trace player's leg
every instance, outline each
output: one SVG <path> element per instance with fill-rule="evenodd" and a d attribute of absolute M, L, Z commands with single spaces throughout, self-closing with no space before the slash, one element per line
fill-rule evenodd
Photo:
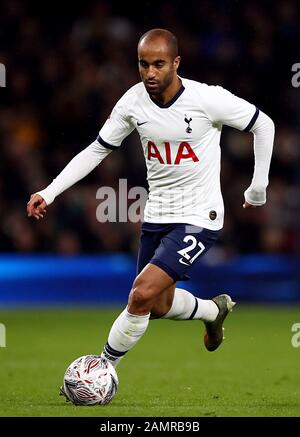
<path fill-rule="evenodd" d="M 223 339 L 223 323 L 228 313 L 232 309 L 235 304 L 228 295 L 224 294 L 217 296 L 212 299 L 200 299 L 188 291 L 181 288 L 170 287 L 164 294 L 160 295 L 152 309 L 151 315 L 153 319 L 160 317 L 175 320 L 201 320 L 204 322 L 206 329 L 204 336 L 204 344 L 209 351 L 215 350 L 221 343 Z M 215 232 L 193 226 L 176 225 L 171 232 L 164 236 L 160 245 L 156 251 L 154 256 L 150 262 L 160 266 L 174 279 L 174 281 L 187 278 L 186 274 L 189 270 L 194 262 L 199 260 L 201 256 L 206 253 L 213 244 L 217 237 L 217 233 Z"/>
<path fill-rule="evenodd" d="M 173 320 L 201 320 L 205 323 L 206 330 L 204 334 L 204 343 L 208 351 L 214 351 L 222 342 L 224 338 L 223 333 L 224 332 L 223 323 L 226 317 L 235 305 L 230 296 L 226 294 L 222 294 L 207 300 L 201 299 L 195 296 L 187 290 L 176 288 L 174 291 L 174 296 L 170 310 L 160 317 Z"/>
<path fill-rule="evenodd" d="M 151 263 L 149 263 L 136 278 L 133 284 L 128 301 L 128 311 L 133 314 L 140 315 L 151 313 L 157 302 L 161 302 L 161 305 L 164 305 L 163 312 L 167 309 L 166 295 L 167 297 L 169 291 L 175 288 L 174 279 L 168 275 L 163 269 Z"/>
<path fill-rule="evenodd" d="M 142 232 L 138 271 L 141 271 L 134 282 L 129 298 L 128 305 L 115 321 L 111 329 L 108 340 L 102 354 L 114 365 L 118 363 L 127 351 L 131 349 L 146 331 L 150 317 L 155 318 L 163 317 L 175 320 L 190 320 L 197 319 L 203 320 L 206 326 L 205 343 L 208 350 L 215 350 L 223 340 L 222 327 L 224 319 L 233 305 L 229 296 L 225 295 L 218 296 L 212 300 L 205 300 L 197 298 L 186 290 L 175 288 L 176 281 L 184 278 L 186 273 L 196 259 L 208 250 L 216 239 L 216 233 L 209 231 L 189 226 L 179 225 L 168 231 L 160 233 L 153 224 L 153 235 L 151 235 L 151 225 L 147 232 Z"/>
<path fill-rule="evenodd" d="M 156 300 L 163 294 L 165 290 L 170 288 L 174 282 L 172 278 L 160 268 L 149 263 L 137 277 L 134 282 L 129 296 L 128 305 L 115 321 L 110 331 L 107 342 L 101 355 L 108 360 L 115 366 L 119 363 L 122 358 L 137 342 L 142 336 L 147 329 L 152 308 Z"/>
<path fill-rule="evenodd" d="M 153 305 L 151 310 L 150 319 L 154 319 L 161 318 L 167 313 L 168 313 L 172 305 L 174 299 L 174 295 L 176 288 L 176 283 L 173 283 L 171 286 L 166 289 L 165 290 L 156 300 Z"/>
<path fill-rule="evenodd" d="M 210 322 L 215 320 L 219 311 L 215 302 L 209 299 L 207 300 L 201 299 L 195 296 L 190 292 L 184 289 L 176 287 L 175 282 L 159 296 L 157 298 L 152 307 L 150 319 L 163 318 L 174 320 L 202 320 L 206 322 Z"/>
<path fill-rule="evenodd" d="M 159 296 L 152 307 L 150 319 L 162 318 L 181 321 L 186 320 L 201 320 L 205 322 L 214 322 L 219 314 L 219 296 L 212 299 L 201 299 L 195 296 L 190 292 L 184 289 L 176 287 L 174 283 Z"/>
<path fill-rule="evenodd" d="M 211 299 L 200 299 L 188 291 L 181 288 L 176 288 L 175 282 L 168 286 L 166 286 L 172 279 L 167 273 L 154 265 L 148 264 L 141 274 L 137 277 L 129 297 L 128 310 L 130 314 L 138 314 L 142 315 L 150 310 L 150 319 L 163 318 L 174 320 L 201 320 L 205 323 L 206 329 L 204 336 L 204 341 L 206 348 L 210 351 L 216 350 L 223 340 L 223 323 L 229 311 L 231 311 L 235 303 L 231 300 L 230 296 L 223 294 Z M 154 285 L 155 283 L 159 284 L 155 290 Z M 156 277 L 157 282 L 152 279 Z"/>
<path fill-rule="evenodd" d="M 129 306 L 125 308 L 112 325 L 107 342 L 101 355 L 106 357 L 115 367 L 127 351 L 132 348 L 141 337 L 146 330 L 149 322 L 151 307 L 145 302 L 145 297 L 150 291 L 150 287 L 159 287 L 158 296 L 164 287 L 167 288 L 174 282 L 167 275 L 156 266 L 148 265 L 160 243 L 161 239 L 167 232 L 167 225 L 158 225 L 143 223 L 141 231 L 140 243 L 137 266 L 137 276 L 129 296 Z M 152 281 L 153 270 L 159 272 L 156 276 L 154 272 L 154 279 L 157 276 L 157 281 Z M 151 286 L 148 285 L 151 279 Z M 166 279 L 166 284 L 162 285 L 165 281 Z"/>

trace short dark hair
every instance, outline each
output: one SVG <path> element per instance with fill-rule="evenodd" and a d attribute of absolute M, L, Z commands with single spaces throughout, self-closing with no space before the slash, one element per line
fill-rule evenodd
<path fill-rule="evenodd" d="M 159 38 L 164 39 L 170 51 L 171 56 L 174 58 L 178 56 L 178 41 L 175 35 L 171 32 L 165 29 L 157 28 L 150 30 L 143 34 L 139 40 L 138 45 L 139 46 L 143 40 L 152 41 Z"/>

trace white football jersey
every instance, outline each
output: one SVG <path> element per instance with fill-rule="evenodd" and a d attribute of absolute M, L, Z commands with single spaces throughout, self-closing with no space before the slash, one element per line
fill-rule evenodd
<path fill-rule="evenodd" d="M 223 227 L 224 208 L 220 185 L 220 138 L 223 124 L 242 130 L 249 130 L 254 125 L 259 112 L 254 105 L 234 95 L 220 86 L 212 86 L 182 78 L 182 86 L 172 100 L 163 105 L 151 99 L 142 82 L 129 89 L 116 104 L 110 116 L 100 131 L 98 140 L 102 145 L 113 149 L 119 147 L 126 136 L 136 128 L 140 136 L 147 167 L 147 177 L 149 185 L 149 194 L 144 213 L 144 221 L 152 223 L 185 223 L 219 231 Z"/>

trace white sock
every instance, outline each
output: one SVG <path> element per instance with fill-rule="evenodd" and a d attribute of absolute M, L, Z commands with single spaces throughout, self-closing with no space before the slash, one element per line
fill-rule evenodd
<path fill-rule="evenodd" d="M 148 326 L 150 314 L 140 316 L 128 313 L 127 308 L 120 314 L 113 324 L 110 331 L 107 342 L 101 355 L 101 356 L 106 358 L 115 368 L 126 352 L 132 348 L 142 336 L 146 330 Z"/>
<path fill-rule="evenodd" d="M 174 294 L 172 305 L 169 311 L 162 318 L 170 319 L 175 320 L 201 320 L 209 322 L 215 320 L 218 314 L 219 310 L 217 306 L 214 301 L 210 300 L 204 300 L 196 297 L 192 294 L 186 290 L 182 289 L 176 288 Z"/>

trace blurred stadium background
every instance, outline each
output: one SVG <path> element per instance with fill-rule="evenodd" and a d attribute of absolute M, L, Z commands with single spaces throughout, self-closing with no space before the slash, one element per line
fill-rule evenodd
<path fill-rule="evenodd" d="M 36 303 L 62 301 L 125 302 L 134 275 L 140 223 L 99 223 L 96 218 L 97 201 L 95 192 L 102 185 L 118 188 L 119 178 L 128 178 L 128 189 L 137 185 L 146 187 L 144 162 L 137 135 L 131 135 L 120 150 L 114 153 L 88 177 L 59 197 L 49 209 L 47 218 L 40 222 L 27 219 L 25 208 L 30 194 L 45 187 L 61 170 L 74 155 L 93 141 L 116 101 L 128 88 L 139 80 L 136 56 L 136 45 L 141 34 L 153 27 L 166 27 L 178 36 L 182 61 L 180 72 L 182 76 L 213 84 L 221 84 L 236 94 L 252 102 L 272 117 L 276 126 L 276 137 L 266 207 L 249 211 L 242 210 L 243 192 L 250 182 L 253 166 L 252 135 L 225 128 L 222 141 L 222 183 L 226 212 L 225 226 L 218 245 L 211 250 L 195 273 L 191 288 L 203 296 L 210 295 L 220 288 L 231 290 L 241 299 L 294 301 L 300 299 L 298 264 L 299 258 L 299 175 L 300 153 L 299 90 L 291 85 L 292 65 L 300 60 L 300 8 L 296 1 L 204 1 L 195 2 L 173 1 L 146 1 L 135 4 L 104 0 L 80 2 L 69 7 L 51 2 L 38 3 L 18 0 L 5 0 L 0 3 L 0 62 L 6 66 L 7 86 L 0 89 L 0 220 L 0 300 L 1 304 Z"/>

